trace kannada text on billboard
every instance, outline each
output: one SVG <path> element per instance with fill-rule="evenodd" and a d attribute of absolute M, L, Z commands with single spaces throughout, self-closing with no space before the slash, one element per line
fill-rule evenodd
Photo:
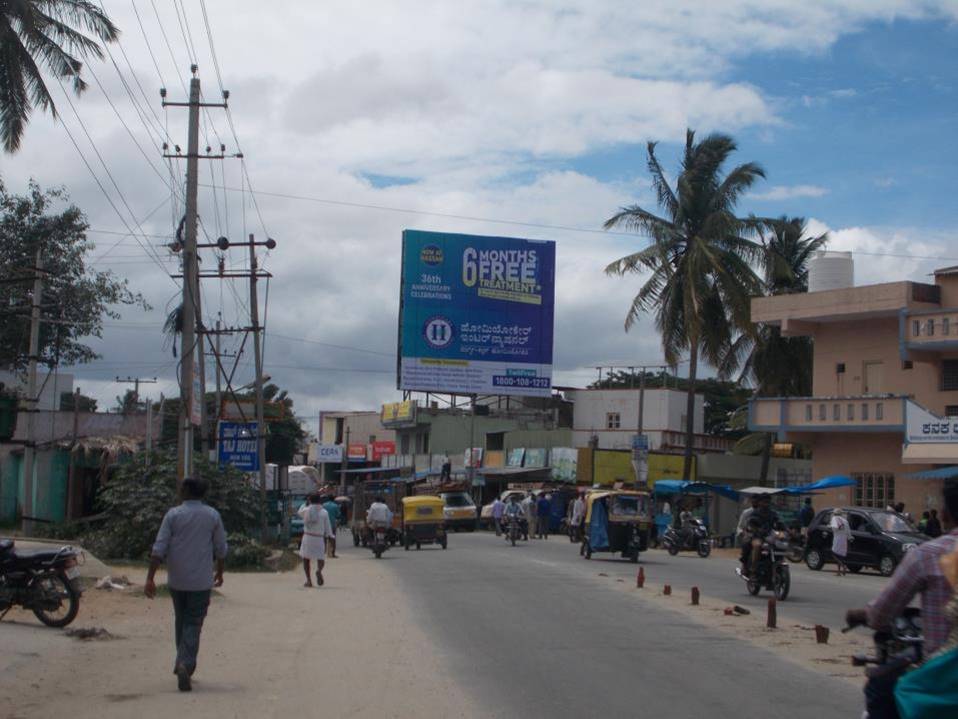
<path fill-rule="evenodd" d="M 398 388 L 405 390 L 452 393 L 545 396 L 551 395 L 555 269 L 555 242 L 440 233 L 407 230 L 403 232 L 403 244 L 399 339 Z"/>

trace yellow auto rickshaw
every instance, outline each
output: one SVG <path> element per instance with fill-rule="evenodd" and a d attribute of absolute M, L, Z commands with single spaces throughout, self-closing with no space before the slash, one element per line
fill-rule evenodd
<path fill-rule="evenodd" d="M 407 551 L 414 543 L 417 549 L 421 549 L 422 544 L 439 543 L 444 551 L 447 547 L 447 537 L 444 514 L 444 501 L 440 497 L 434 496 L 421 495 L 402 498 L 402 534 L 404 547 Z"/>
<path fill-rule="evenodd" d="M 586 496 L 586 514 L 580 555 L 588 559 L 596 552 L 616 552 L 633 562 L 638 562 L 639 552 L 647 550 L 652 522 L 650 492 L 641 490 L 601 490 L 589 492 Z"/>

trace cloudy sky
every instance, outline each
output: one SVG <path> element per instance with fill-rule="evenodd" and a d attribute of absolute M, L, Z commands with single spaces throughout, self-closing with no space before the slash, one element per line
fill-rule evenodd
<path fill-rule="evenodd" d="M 606 263 L 645 244 L 642 237 L 600 232 L 601 223 L 625 203 L 655 207 L 645 168 L 645 142 L 657 139 L 664 166 L 674 173 L 685 128 L 732 133 L 740 144 L 736 160 L 761 162 L 769 176 L 741 205 L 742 212 L 807 216 L 814 231 L 831 230 L 832 249 L 853 251 L 857 283 L 922 278 L 933 266 L 958 262 L 956 239 L 958 4 L 955 0 L 860 0 L 801 2 L 791 0 L 476 2 L 276 2 L 207 0 L 206 7 L 223 85 L 257 202 L 254 207 L 240 161 L 201 162 L 201 219 L 208 236 L 272 235 L 279 247 L 260 259 L 274 276 L 268 293 L 266 367 L 273 380 L 290 390 L 301 415 L 314 417 L 320 409 L 371 408 L 398 397 L 394 379 L 400 238 L 403 228 L 554 239 L 557 248 L 555 382 L 582 385 L 595 378 L 597 365 L 661 363 L 660 343 L 648 320 L 625 334 L 624 314 L 641 278 L 611 279 L 601 273 Z M 159 376 L 149 392 L 175 394 L 175 362 L 159 329 L 176 296 L 177 261 L 163 247 L 182 212 L 183 166 L 164 164 L 159 143 L 186 145 L 185 109 L 160 107 L 161 84 L 173 100 L 183 100 L 191 58 L 197 62 L 206 101 L 217 102 L 219 86 L 200 2 L 103 0 L 124 35 L 105 61 L 89 63 L 89 91 L 71 107 L 53 81 L 62 121 L 36 114 L 18 155 L 0 157 L 0 172 L 10 191 L 23 191 L 30 176 L 45 186 L 64 185 L 90 218 L 94 265 L 127 278 L 154 306 L 150 313 L 128 311 L 94 342 L 104 359 L 76 370 L 81 388 L 108 404 L 124 389 L 114 375 Z M 208 322 L 246 323 L 247 289 L 244 284 L 207 280 L 203 290 Z M 238 151 L 226 114 L 212 107 L 202 121 L 201 144 Z M 248 345 L 237 374 L 241 384 L 253 377 Z M 232 251 L 226 266 L 247 267 L 245 253 Z M 203 268 L 215 269 L 217 259 L 208 251 Z M 239 338 L 226 339 L 224 348 L 238 349 Z"/>

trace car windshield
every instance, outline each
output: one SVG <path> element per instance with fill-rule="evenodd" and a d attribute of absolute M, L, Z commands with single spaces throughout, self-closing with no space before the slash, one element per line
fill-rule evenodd
<path fill-rule="evenodd" d="M 443 499 L 446 506 L 451 507 L 468 507 L 475 506 L 470 496 L 465 493 L 453 493 L 443 495 Z"/>
<path fill-rule="evenodd" d="M 899 533 L 917 533 L 918 529 L 905 518 L 898 514 L 890 512 L 876 512 L 871 515 L 872 519 L 883 531 Z"/>
<path fill-rule="evenodd" d="M 620 515 L 633 516 L 639 514 L 639 506 L 638 499 L 634 497 L 626 497 L 618 496 L 614 498 L 613 509 L 613 514 Z"/>

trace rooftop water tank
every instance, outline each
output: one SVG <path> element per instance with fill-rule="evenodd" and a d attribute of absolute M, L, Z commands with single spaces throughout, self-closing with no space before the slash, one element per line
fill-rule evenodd
<path fill-rule="evenodd" d="M 809 262 L 809 292 L 847 288 L 854 286 L 854 262 L 851 252 L 822 251 L 814 253 Z"/>

